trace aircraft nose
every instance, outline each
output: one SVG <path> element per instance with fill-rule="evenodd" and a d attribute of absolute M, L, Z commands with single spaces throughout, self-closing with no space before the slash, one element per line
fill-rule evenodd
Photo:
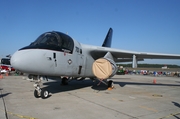
<path fill-rule="evenodd" d="M 17 70 L 21 70 L 24 66 L 25 58 L 27 57 L 24 57 L 25 52 L 20 51 L 16 51 L 12 56 L 10 61 L 12 66 L 13 67 Z"/>
<path fill-rule="evenodd" d="M 29 71 L 33 70 L 34 67 L 32 67 L 35 65 L 36 67 L 37 63 L 36 61 L 35 63 L 34 61 L 35 59 L 33 53 L 35 53 L 30 50 L 18 50 L 20 51 L 16 51 L 12 56 L 10 61 L 13 68 L 22 72 L 28 73 Z M 33 66 L 33 61 L 34 63 L 34 64 Z"/>
<path fill-rule="evenodd" d="M 52 57 L 52 55 L 47 55 L 46 52 L 47 51 L 32 49 L 28 49 L 26 50 L 20 50 L 15 52 L 12 56 L 10 61 L 12 66 L 13 67 L 17 70 L 23 72 L 23 73 L 34 74 L 47 74 L 49 73 L 49 69 L 48 71 L 47 69 L 54 66 L 54 62 L 51 61 L 53 60 L 48 60 L 48 58 L 46 57 Z M 46 64 L 48 65 L 43 65 Z"/>

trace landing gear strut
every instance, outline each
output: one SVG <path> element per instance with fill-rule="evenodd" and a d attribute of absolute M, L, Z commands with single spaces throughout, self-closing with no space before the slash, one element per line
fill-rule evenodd
<path fill-rule="evenodd" d="M 49 92 L 47 90 L 40 88 L 40 84 L 41 86 L 42 84 L 41 80 L 43 80 L 38 77 L 37 79 L 37 83 L 36 81 L 34 85 L 35 89 L 34 91 L 34 95 L 36 98 L 40 98 L 41 97 L 43 99 L 45 99 L 49 97 Z"/>

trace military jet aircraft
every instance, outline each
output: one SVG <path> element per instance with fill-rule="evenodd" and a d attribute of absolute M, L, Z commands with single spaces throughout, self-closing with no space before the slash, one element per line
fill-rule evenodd
<path fill-rule="evenodd" d="M 114 29 L 110 28 L 101 47 L 97 46 L 87 45 L 80 43 L 69 36 L 61 32 L 56 31 L 46 32 L 41 35 L 33 42 L 29 45 L 20 49 L 13 54 L 11 58 L 11 64 L 15 69 L 28 74 L 30 78 L 37 79 L 37 81 L 34 86 L 35 86 L 34 95 L 36 98 L 41 97 L 44 99 L 48 97 L 49 93 L 48 91 L 40 87 L 41 79 L 46 79 L 50 76 L 62 77 L 62 84 L 66 85 L 70 79 L 75 79 L 79 78 L 83 79 L 86 78 L 97 79 L 104 83 L 109 87 L 113 87 L 113 81 L 108 79 L 116 74 L 117 70 L 116 62 L 122 62 L 133 61 L 133 66 L 136 67 L 137 65 L 137 61 L 141 61 L 145 58 L 156 59 L 180 59 L 180 55 L 176 54 L 171 54 L 149 53 L 145 53 L 130 51 L 123 50 L 110 48 L 112 39 L 113 30 Z"/>

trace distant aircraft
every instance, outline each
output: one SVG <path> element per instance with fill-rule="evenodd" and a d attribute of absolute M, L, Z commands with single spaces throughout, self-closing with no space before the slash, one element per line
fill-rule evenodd
<path fill-rule="evenodd" d="M 30 75 L 28 76 L 38 80 L 36 81 L 35 86 L 34 96 L 38 98 L 38 97 L 42 97 L 43 99 L 48 97 L 49 93 L 48 91 L 40 87 L 41 80 L 39 80 L 43 78 L 45 79 L 49 76 L 53 76 L 62 77 L 62 84 L 66 85 L 68 83 L 68 79 L 72 78 L 76 79 L 79 78 L 83 79 L 85 78 L 98 79 L 102 82 L 108 85 L 108 87 L 113 87 L 113 81 L 111 80 L 109 81 L 105 80 L 115 75 L 118 69 L 116 65 L 117 62 L 122 62 L 133 61 L 133 67 L 137 67 L 137 61 L 141 61 L 145 58 L 154 59 L 180 59 L 180 55 L 170 54 L 146 53 L 137 52 L 115 49 L 111 48 L 111 43 L 113 31 L 112 28 L 110 28 L 101 47 L 99 46 L 95 46 L 87 45 L 80 43 L 69 36 L 63 33 L 55 31 L 49 32 L 44 33 L 41 35 L 33 42 L 29 45 L 20 49 L 13 54 L 11 58 L 11 64 L 15 69 Z"/>

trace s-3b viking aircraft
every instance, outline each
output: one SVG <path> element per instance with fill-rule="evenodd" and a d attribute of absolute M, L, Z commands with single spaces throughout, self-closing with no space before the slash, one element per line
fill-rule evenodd
<path fill-rule="evenodd" d="M 30 78 L 36 79 L 35 85 L 34 95 L 36 98 L 41 97 L 44 99 L 49 96 L 49 92 L 43 88 L 40 87 L 41 81 L 43 79 L 47 79 L 49 76 L 62 77 L 62 84 L 66 85 L 70 79 L 75 79 L 79 78 L 83 79 L 86 78 L 97 79 L 101 82 L 105 83 L 109 87 L 113 87 L 113 81 L 108 79 L 116 74 L 117 70 L 116 62 L 122 62 L 133 61 L 133 67 L 137 67 L 137 61 L 141 61 L 145 58 L 154 59 L 180 59 L 180 55 L 170 54 L 149 53 L 145 53 L 129 51 L 122 50 L 110 48 L 111 46 L 112 36 L 113 32 L 112 28 L 110 28 L 101 47 L 99 46 L 95 46 L 87 45 L 80 43 L 69 36 L 63 33 L 55 31 L 47 32 L 41 35 L 33 42 L 29 45 L 20 49 L 13 54 L 11 58 L 11 64 L 15 69 L 28 74 Z"/>

